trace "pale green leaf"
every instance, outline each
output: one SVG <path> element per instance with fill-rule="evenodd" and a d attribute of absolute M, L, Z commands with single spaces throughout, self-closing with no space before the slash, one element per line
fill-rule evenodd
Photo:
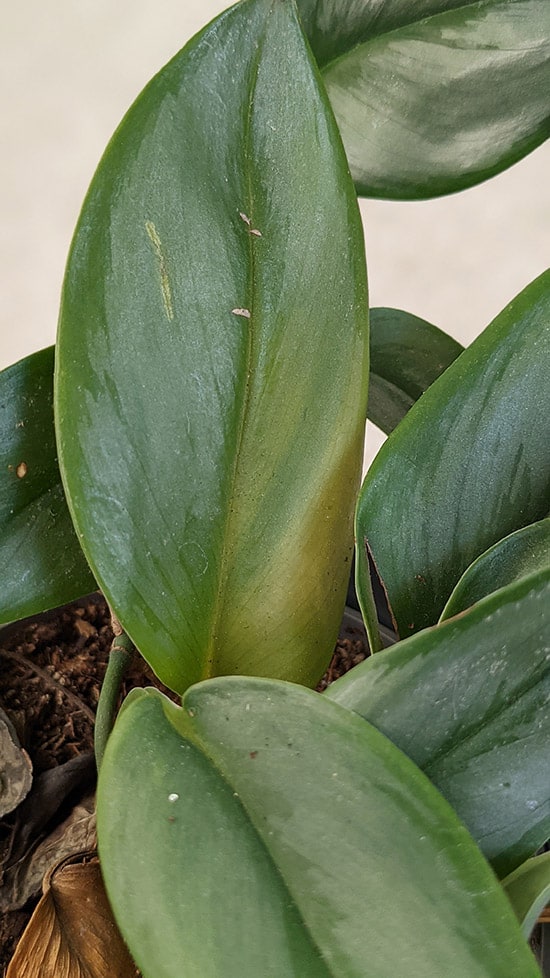
<path fill-rule="evenodd" d="M 98 829 L 103 872 L 115 917 L 145 978 L 306 978 L 443 978 L 533 978 L 538 972 L 510 906 L 488 866 L 455 814 L 421 772 L 369 723 L 311 691 L 288 683 L 229 677 L 204 683 L 187 691 L 181 710 L 153 691 L 134 694 L 117 721 L 101 767 L 98 800 Z"/>
<path fill-rule="evenodd" d="M 537 921 L 539 915 L 550 900 L 550 851 L 528 860 L 520 866 L 503 881 L 503 887 L 520 921 L 525 937 L 529 937 Z"/>

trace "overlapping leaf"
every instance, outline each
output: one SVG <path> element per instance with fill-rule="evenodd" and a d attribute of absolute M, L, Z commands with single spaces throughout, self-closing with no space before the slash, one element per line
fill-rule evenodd
<path fill-rule="evenodd" d="M 509 166 L 550 136 L 550 6 L 546 0 L 403 0 L 298 0 L 301 17 L 323 72 L 323 76 L 342 134 L 358 191 L 369 196 L 414 199 L 452 192 L 467 187 Z"/>
<path fill-rule="evenodd" d="M 438 787 L 468 827 L 476 841 L 501 876 L 508 874 L 544 843 L 550 834 L 550 786 L 548 755 L 550 736 L 550 568 L 509 586 L 479 602 L 470 612 L 419 634 L 369 659 L 329 687 L 325 695 L 369 720 L 412 758 Z"/>
<path fill-rule="evenodd" d="M 547 431 L 547 419 L 550 414 L 550 270 L 526 288 L 424 394 L 385 443 L 367 474 L 360 496 L 357 514 L 358 563 L 360 570 L 366 565 L 366 542 L 370 546 L 376 566 L 385 585 L 401 637 L 436 622 L 453 587 L 472 561 L 504 536 L 547 515 L 550 501 L 550 442 Z"/>
<path fill-rule="evenodd" d="M 529 937 L 537 920 L 539 914 L 550 901 L 550 851 L 527 860 L 503 881 L 504 889 L 513 906 L 522 926 L 525 936 Z"/>
<path fill-rule="evenodd" d="M 64 289 L 59 340 L 56 406 L 62 468 L 72 510 L 88 558 L 126 631 L 166 683 L 179 691 L 199 678 L 226 672 L 284 676 L 307 683 L 315 683 L 330 657 L 343 607 L 352 541 L 352 512 L 358 484 L 368 377 L 368 340 L 364 251 L 357 203 L 336 126 L 289 0 L 247 0 L 218 18 L 155 78 L 129 112 L 102 161 L 84 207 L 70 257 Z"/>
<path fill-rule="evenodd" d="M 421 318 L 401 310 L 386 308 L 373 308 L 370 312 L 370 377 L 368 407 L 368 418 L 387 434 L 391 433 L 413 404 L 463 350 L 462 346 L 446 333 Z"/>
<path fill-rule="evenodd" d="M 76 538 L 63 492 L 57 461 L 52 405 L 53 391 L 54 351 L 52 346 L 24 359 L 0 373 L 0 624 L 62 605 L 95 589 L 95 583 Z"/>
<path fill-rule="evenodd" d="M 242 978 L 249 975 L 265 978 L 392 978 L 403 973 L 414 978 L 529 978 L 539 973 L 506 898 L 475 844 L 442 797 L 407 757 L 365 721 L 315 693 L 288 683 L 230 677 L 201 684 L 187 692 L 181 710 L 153 691 L 134 694 L 116 723 L 100 772 L 98 806 L 100 852 L 109 898 L 129 947 L 146 978 Z"/>
<path fill-rule="evenodd" d="M 461 577 L 443 610 L 440 620 L 445 620 L 465 610 L 490 593 L 513 582 L 541 570 L 550 568 L 550 519 L 545 519 L 516 531 L 500 541 L 474 561 Z"/>

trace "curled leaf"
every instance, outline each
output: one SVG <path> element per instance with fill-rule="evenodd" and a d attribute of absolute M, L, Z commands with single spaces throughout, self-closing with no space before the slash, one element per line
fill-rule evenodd
<path fill-rule="evenodd" d="M 463 350 L 462 346 L 450 336 L 427 321 L 402 310 L 387 308 L 375 308 L 370 310 L 370 378 L 368 412 L 369 419 L 387 434 L 391 433 L 412 406 L 425 391 L 460 354 Z"/>
<path fill-rule="evenodd" d="M 467 569 L 459 580 L 442 612 L 441 622 L 467 609 L 487 595 L 514 582 L 546 568 L 550 567 L 550 519 L 544 519 L 514 532 L 501 540 L 475 560 Z"/>
<path fill-rule="evenodd" d="M 40 893 L 44 877 L 62 863 L 79 852 L 94 850 L 97 844 L 95 822 L 95 795 L 88 795 L 72 809 L 68 816 L 36 845 L 36 841 L 27 846 L 22 855 L 18 855 L 17 842 L 23 833 L 16 834 L 16 846 L 7 867 L 2 873 L 2 885 L 0 889 L 0 913 L 9 912 L 22 908 L 28 901 L 37 897 Z M 18 816 L 26 809 L 27 803 L 33 799 L 32 791 L 27 800 L 18 812 Z"/>
<path fill-rule="evenodd" d="M 503 886 L 521 924 L 525 937 L 528 938 L 536 923 L 539 916 L 550 901 L 550 852 L 545 852 L 526 861 L 513 872 L 503 880 Z"/>
<path fill-rule="evenodd" d="M 6 978 L 115 978 L 135 978 L 137 971 L 113 919 L 104 889 L 97 858 L 76 864 L 73 857 L 60 865 L 45 881 L 44 893 L 24 933 L 8 969 Z"/>

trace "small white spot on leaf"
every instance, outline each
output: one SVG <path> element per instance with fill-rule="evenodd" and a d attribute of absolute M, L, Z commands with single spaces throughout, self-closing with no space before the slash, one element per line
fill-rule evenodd
<path fill-rule="evenodd" d="M 249 319 L 251 318 L 251 314 L 249 309 L 243 308 L 235 308 L 231 310 L 234 315 Z"/>

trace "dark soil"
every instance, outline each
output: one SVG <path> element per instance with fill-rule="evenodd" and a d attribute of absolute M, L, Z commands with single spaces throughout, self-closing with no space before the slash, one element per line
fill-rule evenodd
<path fill-rule="evenodd" d="M 31 896 L 21 905 L 13 875 L 32 857 L 42 842 L 81 805 L 85 805 L 95 786 L 95 766 L 93 760 L 93 723 L 101 685 L 113 636 L 108 609 L 101 595 L 93 595 L 71 606 L 3 629 L 0 634 L 0 707 L 14 726 L 21 745 L 29 755 L 33 769 L 32 791 L 18 808 L 0 820 L 0 908 L 0 976 L 4 976 L 20 936 L 27 923 L 40 895 L 38 882 Z M 367 656 L 367 648 L 363 631 L 352 624 L 343 630 L 327 673 L 319 685 L 319 691 Z M 124 682 L 123 697 L 135 686 L 155 685 L 177 700 L 156 678 L 144 661 L 137 654 Z M 55 846 L 49 861 L 56 863 Z"/>

